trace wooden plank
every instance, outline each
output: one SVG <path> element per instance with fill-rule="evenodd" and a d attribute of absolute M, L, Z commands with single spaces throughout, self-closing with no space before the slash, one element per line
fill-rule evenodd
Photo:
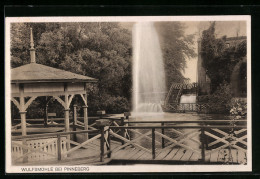
<path fill-rule="evenodd" d="M 38 83 L 36 84 L 24 84 L 25 89 L 24 87 L 26 93 L 41 92 L 62 92 L 64 91 L 64 87 L 62 83 Z"/>
<path fill-rule="evenodd" d="M 241 164 L 245 163 L 246 161 L 246 157 L 245 152 L 238 150 L 238 163 Z"/>
<path fill-rule="evenodd" d="M 186 151 L 186 149 L 182 148 L 181 147 L 179 151 L 178 149 L 178 152 L 173 156 L 171 160 L 177 160 L 177 161 L 181 159 L 181 158 L 184 154 Z"/>
<path fill-rule="evenodd" d="M 124 149 L 117 151 L 119 152 L 113 153 L 112 151 L 112 158 L 117 159 L 125 159 L 126 155 L 134 149 L 132 148 L 126 148 Z"/>
<path fill-rule="evenodd" d="M 82 158 L 83 156 L 86 157 L 97 155 L 101 154 L 100 153 L 100 152 L 99 150 L 89 149 L 85 150 L 87 149 L 78 149 L 80 150 L 76 150 L 78 151 L 76 152 L 71 153 L 69 157 L 67 158 L 71 158 L 75 159 L 78 158 Z"/>
<path fill-rule="evenodd" d="M 135 148 L 134 147 L 134 151 L 133 149 L 129 154 L 126 155 L 126 159 L 131 159 L 132 161 L 135 155 L 136 157 L 137 153 L 141 152 L 139 151 L 143 151 L 142 150 Z"/>
<path fill-rule="evenodd" d="M 192 157 L 190 156 L 194 153 L 190 150 L 187 150 L 184 154 L 180 159 L 180 160 L 185 161 L 190 161 L 188 160 Z"/>
<path fill-rule="evenodd" d="M 234 149 L 231 149 L 231 160 L 233 163 L 237 163 L 237 152 L 236 151 L 238 150 Z"/>
<path fill-rule="evenodd" d="M 140 157 L 136 157 L 136 160 L 143 160 L 146 156 L 148 154 L 145 150 L 143 153 L 138 156 Z"/>
<path fill-rule="evenodd" d="M 158 154 L 157 153 L 156 159 L 159 160 L 163 160 L 172 150 L 172 148 L 170 148 L 170 149 L 162 151 Z"/>
<path fill-rule="evenodd" d="M 131 150 L 135 147 L 131 146 L 129 146 L 125 147 L 125 148 L 120 150 L 116 152 L 114 152 L 112 151 L 113 156 L 117 157 L 115 156 L 117 155 L 122 155 L 120 154 L 125 155 L 126 155 L 127 151 L 128 153 L 130 149 Z"/>
<path fill-rule="evenodd" d="M 218 161 L 219 153 L 220 152 L 212 152 L 214 153 L 210 153 L 209 155 L 206 155 L 210 157 L 210 162 L 217 162 Z"/>
<path fill-rule="evenodd" d="M 192 161 L 198 161 L 198 160 L 200 157 L 200 155 L 196 153 L 193 152 L 189 160 Z"/>
<path fill-rule="evenodd" d="M 152 160 L 152 154 L 145 151 L 146 152 L 137 159 L 138 160 Z"/>
<path fill-rule="evenodd" d="M 229 157 L 229 153 L 228 149 L 223 149 L 219 150 L 218 160 L 217 158 L 218 162 L 223 162 L 223 163 L 228 161 Z"/>
<path fill-rule="evenodd" d="M 144 155 L 145 151 L 141 150 L 139 150 L 139 152 L 135 154 L 135 155 L 131 157 L 131 160 L 136 160 L 143 155 Z"/>
<path fill-rule="evenodd" d="M 68 91 L 75 91 L 84 90 L 84 83 L 68 83 Z"/>
<path fill-rule="evenodd" d="M 11 92 L 14 93 L 19 93 L 19 84 L 11 84 Z"/>
<path fill-rule="evenodd" d="M 207 154 L 209 155 L 205 154 L 205 162 L 210 162 L 211 154 L 212 153 Z"/>
<path fill-rule="evenodd" d="M 56 113 L 48 113 L 48 117 L 56 117 Z"/>
<path fill-rule="evenodd" d="M 123 148 L 123 151 L 125 151 L 125 154 L 122 159 L 128 159 L 134 154 L 139 151 L 137 150 L 139 149 L 137 149 L 133 147 L 130 148 L 125 150 Z"/>
<path fill-rule="evenodd" d="M 120 150 L 114 153 L 112 151 L 111 156 L 111 158 L 114 159 L 122 159 L 122 157 L 125 153 L 125 151 L 124 150 Z"/>
<path fill-rule="evenodd" d="M 173 150 L 162 160 L 171 160 L 176 154 L 180 149 L 181 148 L 173 148 Z"/>

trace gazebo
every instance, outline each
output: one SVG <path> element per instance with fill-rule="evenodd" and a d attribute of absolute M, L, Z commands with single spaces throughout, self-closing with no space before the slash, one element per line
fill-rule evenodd
<path fill-rule="evenodd" d="M 11 69 L 11 100 L 16 106 L 19 110 L 20 115 L 21 119 L 21 124 L 22 136 L 27 136 L 26 121 L 26 111 L 29 106 L 37 97 L 44 96 L 51 96 L 57 100 L 64 108 L 65 113 L 65 117 L 64 121 L 65 125 L 65 132 L 68 132 L 70 129 L 69 116 L 70 105 L 74 96 L 76 95 L 80 95 L 84 103 L 84 127 L 86 131 L 88 128 L 87 95 L 87 85 L 90 83 L 97 82 L 97 79 L 54 68 L 36 63 L 35 56 L 35 51 L 32 32 L 31 28 L 30 56 L 31 60 L 30 64 L 25 65 L 15 68 Z"/>

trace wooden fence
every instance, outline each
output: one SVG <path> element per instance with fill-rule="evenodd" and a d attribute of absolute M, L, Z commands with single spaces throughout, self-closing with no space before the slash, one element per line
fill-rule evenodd
<path fill-rule="evenodd" d="M 67 132 L 62 132 L 22 136 L 12 136 L 12 159 L 14 163 L 53 159 L 59 161 L 65 159 L 71 154 L 75 153 L 80 149 L 87 149 L 96 147 L 92 150 L 99 151 L 95 156 L 100 158 L 100 162 L 104 162 L 105 158 L 112 159 L 117 155 L 119 151 L 125 151 L 130 146 L 142 151 L 144 155 L 147 155 L 146 159 L 160 161 L 165 159 L 178 161 L 181 158 L 166 156 L 167 151 L 181 150 L 185 156 L 182 160 L 194 160 L 198 163 L 216 162 L 225 163 L 246 163 L 247 147 L 247 129 L 246 120 L 232 120 L 221 120 L 179 121 L 132 121 L 129 117 L 115 118 L 107 118 L 103 117 L 88 127 L 93 130 L 86 130 Z M 76 134 L 91 135 L 90 137 L 85 139 L 79 143 L 67 136 Z M 223 150 L 232 154 L 226 156 L 223 154 L 221 161 L 214 161 L 214 156 L 219 155 Z M 79 128 L 84 127 L 80 122 L 74 125 Z M 93 146 L 92 142 L 98 140 L 99 146 Z M 121 146 L 112 142 L 111 140 L 120 142 Z M 149 144 L 151 146 L 144 145 L 140 140 L 145 140 L 145 144 Z M 190 141 L 197 145 L 189 145 Z"/>

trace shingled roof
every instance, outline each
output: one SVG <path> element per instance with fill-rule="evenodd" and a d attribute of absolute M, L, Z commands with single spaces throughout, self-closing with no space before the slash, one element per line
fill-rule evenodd
<path fill-rule="evenodd" d="M 11 69 L 11 83 L 21 83 L 40 82 L 95 82 L 98 80 L 97 79 L 77 74 L 63 70 L 58 69 L 35 63 L 32 63 Z"/>

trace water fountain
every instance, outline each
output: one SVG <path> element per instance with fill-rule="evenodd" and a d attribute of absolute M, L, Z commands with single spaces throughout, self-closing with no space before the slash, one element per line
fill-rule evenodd
<path fill-rule="evenodd" d="M 146 112 L 150 113 L 155 112 L 163 112 L 161 107 L 161 103 L 164 99 L 165 85 L 165 75 L 162 54 L 161 50 L 158 36 L 154 26 L 152 22 L 139 22 L 134 25 L 133 32 L 133 111 L 137 113 L 141 113 Z"/>

